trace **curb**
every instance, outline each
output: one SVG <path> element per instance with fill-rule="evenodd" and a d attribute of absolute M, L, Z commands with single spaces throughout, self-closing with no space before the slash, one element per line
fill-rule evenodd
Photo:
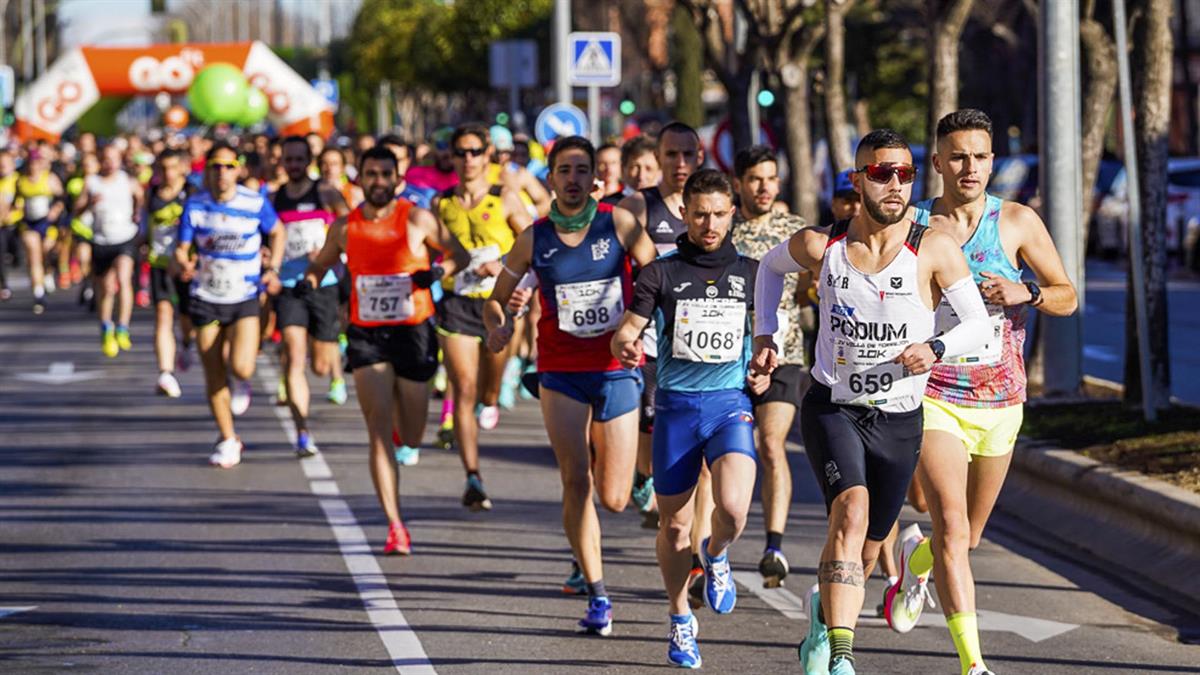
<path fill-rule="evenodd" d="M 1001 509 L 1032 527 L 1068 541 L 1118 568 L 1117 573 L 1153 587 L 1166 596 L 1200 605 L 1200 519 L 1200 495 L 1132 471 L 1122 470 L 1070 451 L 1022 438 L 1014 452 L 1012 471 L 998 502 Z"/>

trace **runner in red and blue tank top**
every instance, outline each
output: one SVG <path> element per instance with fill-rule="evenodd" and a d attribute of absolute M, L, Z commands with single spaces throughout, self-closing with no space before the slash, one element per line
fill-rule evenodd
<path fill-rule="evenodd" d="M 557 196 L 549 215 L 519 235 L 483 311 L 490 349 L 500 352 L 512 338 L 512 315 L 505 310 L 527 270 L 537 275 L 542 313 L 538 333 L 540 400 L 547 430 L 563 480 L 563 523 L 590 601 L 579 631 L 608 636 L 612 625 L 612 609 L 603 580 L 599 524 L 592 493 L 598 491 L 601 504 L 610 511 L 621 511 L 629 500 L 637 446 L 637 413 L 642 384 L 640 369 L 624 369 L 609 351 L 610 339 L 632 297 L 632 264 L 643 266 L 653 261 L 657 250 L 630 212 L 598 203 L 588 196 L 594 180 L 595 150 L 582 136 L 559 139 L 549 157 L 551 186 Z"/>

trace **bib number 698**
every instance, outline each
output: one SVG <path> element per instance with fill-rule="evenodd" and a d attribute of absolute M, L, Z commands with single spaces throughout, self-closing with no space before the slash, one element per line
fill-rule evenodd
<path fill-rule="evenodd" d="M 600 307 L 595 309 L 577 310 L 572 313 L 572 320 L 575 326 L 579 327 L 590 326 L 607 324 L 610 318 L 608 307 Z"/>
<path fill-rule="evenodd" d="M 857 395 L 860 394 L 873 395 L 883 392 L 890 391 L 894 382 L 894 378 L 891 373 L 886 372 L 878 374 L 851 373 L 848 383 L 851 392 Z"/>

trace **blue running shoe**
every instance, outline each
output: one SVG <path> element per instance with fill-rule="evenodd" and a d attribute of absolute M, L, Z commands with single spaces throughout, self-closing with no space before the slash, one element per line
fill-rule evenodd
<path fill-rule="evenodd" d="M 804 675 L 829 675 L 830 646 L 828 640 L 827 627 L 820 619 L 820 596 L 818 587 L 814 585 L 806 594 L 805 605 L 810 622 L 808 633 L 799 647 L 799 657 Z"/>
<path fill-rule="evenodd" d="M 568 578 L 564 581 L 562 588 L 563 593 L 569 595 L 583 595 L 587 593 L 587 583 L 577 562 L 572 560 L 572 571 Z"/>
<path fill-rule="evenodd" d="M 652 511 L 652 501 L 655 494 L 654 489 L 653 477 L 648 477 L 640 488 L 636 486 L 636 482 L 631 491 L 631 498 L 640 513 L 644 514 Z"/>
<path fill-rule="evenodd" d="M 606 636 L 610 635 L 612 631 L 612 606 L 608 598 L 603 595 L 590 599 L 584 619 L 578 621 L 578 632 L 595 635 Z"/>
<path fill-rule="evenodd" d="M 319 453 L 319 448 L 308 431 L 300 431 L 297 436 L 297 440 L 295 452 L 298 458 L 305 458 L 314 456 Z"/>
<path fill-rule="evenodd" d="M 719 614 L 726 614 L 732 612 L 735 606 L 737 597 L 736 585 L 732 577 L 727 551 L 716 558 L 708 556 L 707 549 L 709 538 L 705 538 L 701 545 L 701 559 L 705 574 L 705 601 L 712 610 Z"/>
<path fill-rule="evenodd" d="M 834 660 L 829 670 L 830 675 L 857 675 L 852 661 L 844 657 L 839 657 Z"/>
<path fill-rule="evenodd" d="M 416 465 L 419 461 L 420 453 L 419 449 L 405 445 L 401 445 L 395 449 L 394 453 L 396 462 L 403 466 L 411 466 Z"/>
<path fill-rule="evenodd" d="M 686 615 L 671 615 L 671 621 L 668 650 L 668 661 L 673 665 L 681 668 L 694 669 L 700 669 L 702 662 L 696 639 L 698 632 L 698 625 L 694 615 L 690 613 Z"/>
<path fill-rule="evenodd" d="M 521 385 L 520 381 L 523 368 L 523 365 L 519 357 L 513 356 L 507 362 L 503 372 L 498 404 L 502 408 L 508 410 L 515 406 L 517 394 L 517 390 Z"/>

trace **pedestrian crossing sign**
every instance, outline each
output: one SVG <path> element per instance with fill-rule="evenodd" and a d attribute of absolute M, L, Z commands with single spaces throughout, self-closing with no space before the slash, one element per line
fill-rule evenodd
<path fill-rule="evenodd" d="M 619 34 L 614 32 L 573 32 L 568 35 L 568 43 L 570 56 L 569 81 L 572 86 L 588 86 L 611 87 L 619 85 L 621 80 L 621 39 Z"/>

